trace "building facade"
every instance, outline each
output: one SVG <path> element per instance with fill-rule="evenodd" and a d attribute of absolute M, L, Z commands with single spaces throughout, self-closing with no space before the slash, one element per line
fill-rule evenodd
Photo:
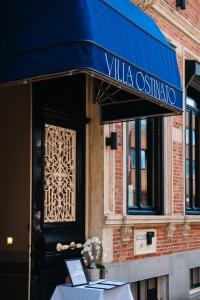
<path fill-rule="evenodd" d="M 73 2 L 60 0 L 42 4 L 37 1 L 28 7 L 25 0 L 22 11 L 18 6 L 15 11 L 20 20 L 11 15 L 1 24 L 6 24 L 0 47 L 0 99 L 2 106 L 0 117 L 2 132 L 2 144 L 0 157 L 2 209 L 0 213 L 1 244 L 0 249 L 0 276 L 3 289 L 12 300 L 17 294 L 20 299 L 42 300 L 49 299 L 56 285 L 64 282 L 66 271 L 63 266 L 63 259 L 81 256 L 80 249 L 58 251 L 57 244 L 67 245 L 71 242 L 82 243 L 89 237 L 98 236 L 104 240 L 107 256 L 103 259 L 109 268 L 105 277 L 130 281 L 134 300 L 172 300 L 197 299 L 200 294 L 200 213 L 199 174 L 200 118 L 199 114 L 200 80 L 200 2 L 192 0 L 184 1 L 166 0 L 139 1 L 86 0 Z M 9 10 L 6 3 L 0 21 Z M 14 281 L 13 290 L 9 288 L 8 279 Z M 179 83 L 178 68 L 181 76 L 183 95 Z M 71 11 L 66 19 L 65 12 Z M 10 24 L 11 17 L 14 23 Z"/>
<path fill-rule="evenodd" d="M 193 125 L 189 125 L 189 115 L 192 109 L 190 99 L 194 100 L 197 110 L 199 96 L 198 87 L 193 89 L 186 79 L 188 70 L 187 65 L 189 60 L 199 61 L 200 50 L 199 45 L 199 22 L 198 13 L 200 9 L 199 1 L 187 1 L 186 9 L 176 8 L 176 1 L 150 1 L 153 6 L 141 7 L 152 16 L 169 40 L 176 48 L 184 92 L 184 107 L 182 116 L 165 117 L 162 124 L 163 128 L 162 134 L 153 132 L 152 125 L 145 120 L 130 122 L 127 129 L 127 124 L 115 124 L 115 129 L 119 134 L 120 139 L 119 148 L 115 153 L 113 158 L 115 166 L 113 173 L 114 188 L 111 209 L 105 217 L 105 226 L 110 233 L 113 243 L 113 255 L 112 259 L 115 263 L 111 267 L 111 275 L 118 274 L 119 278 L 123 278 L 138 283 L 133 284 L 133 291 L 135 299 L 188 299 L 198 297 L 199 247 L 199 214 L 198 209 L 199 205 L 198 186 L 199 179 L 198 174 L 198 155 L 195 149 L 199 146 L 196 130 L 198 130 L 198 118 L 196 112 L 193 118 Z M 145 246 L 141 241 L 149 232 L 153 232 L 155 243 L 153 247 Z M 145 1 L 132 1 L 141 6 Z M 156 298 L 151 298 L 151 293 L 157 294 Z M 140 154 L 140 163 L 136 163 Z M 191 139 L 193 134 L 193 141 L 189 141 L 189 135 Z M 149 298 L 147 298 L 145 293 L 149 293 Z M 188 132 L 193 129 L 193 133 Z"/>

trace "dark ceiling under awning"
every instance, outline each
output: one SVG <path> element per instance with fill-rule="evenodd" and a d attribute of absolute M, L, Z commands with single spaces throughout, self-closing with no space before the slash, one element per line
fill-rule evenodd
<path fill-rule="evenodd" d="M 20 1 L 15 5 L 12 0 L 7 0 L 2 5 L 0 13 L 0 24 L 1 28 L 0 39 L 0 83 L 3 84 L 14 81 L 38 78 L 62 73 L 84 71 L 112 85 L 118 90 L 117 104 L 115 97 L 113 103 L 106 100 L 101 106 L 102 115 L 109 119 L 107 110 L 111 112 L 113 121 L 118 119 L 118 109 L 122 114 L 120 119 L 126 119 L 129 111 L 129 118 L 136 116 L 182 113 L 182 90 L 180 76 L 175 52 L 152 18 L 144 13 L 127 0 L 45 0 Z M 127 101 L 125 92 L 130 95 Z"/>
<path fill-rule="evenodd" d="M 185 65 L 185 82 L 186 88 L 191 87 L 200 92 L 200 63 L 194 60 L 186 60 Z"/>

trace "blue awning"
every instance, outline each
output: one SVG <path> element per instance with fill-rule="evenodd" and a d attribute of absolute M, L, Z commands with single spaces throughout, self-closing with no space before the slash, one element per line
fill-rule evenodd
<path fill-rule="evenodd" d="M 94 74 L 100 75 L 128 89 L 152 100 L 158 104 L 172 109 L 172 113 L 182 111 L 182 89 L 175 51 L 166 39 L 152 18 L 147 15 L 127 0 L 29 0 L 16 1 L 8 0 L 1 5 L 0 18 L 0 83 L 4 83 L 24 79 L 64 72 L 71 70 L 79 70 L 90 71 Z"/>

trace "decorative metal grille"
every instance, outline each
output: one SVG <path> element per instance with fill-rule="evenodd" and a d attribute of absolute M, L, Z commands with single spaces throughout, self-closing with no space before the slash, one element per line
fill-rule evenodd
<path fill-rule="evenodd" d="M 76 131 L 69 129 L 48 124 L 45 124 L 45 156 L 44 179 L 44 223 L 68 222 L 75 221 L 76 185 Z"/>

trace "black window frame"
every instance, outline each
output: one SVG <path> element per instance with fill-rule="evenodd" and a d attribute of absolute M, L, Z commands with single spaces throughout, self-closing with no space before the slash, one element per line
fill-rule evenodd
<path fill-rule="evenodd" d="M 127 215 L 159 215 L 163 214 L 163 194 L 164 190 L 163 185 L 164 164 L 163 159 L 164 148 L 163 129 L 163 117 L 153 117 L 151 118 L 146 118 L 148 123 L 150 119 L 154 128 L 151 130 L 147 124 L 147 142 L 149 147 L 150 143 L 153 150 L 154 154 L 153 156 L 147 148 L 147 186 L 149 186 L 148 193 L 150 193 L 149 197 L 153 197 L 153 203 L 155 203 L 155 206 L 142 206 L 141 201 L 142 194 L 141 187 L 141 173 L 142 169 L 141 164 L 141 150 L 143 150 L 141 147 L 141 139 L 140 141 L 141 133 L 141 119 L 135 119 L 135 128 L 136 134 L 135 139 L 136 147 L 135 145 L 136 177 L 136 188 L 135 192 L 136 196 L 137 206 L 130 207 L 129 204 L 128 176 L 128 162 L 129 164 L 128 156 L 128 152 L 131 147 L 129 146 L 128 129 L 128 123 L 126 126 L 126 195 Z M 148 166 L 149 159 L 151 162 L 149 165 L 153 163 L 153 170 L 149 170 Z M 154 174 L 154 178 L 152 181 L 152 174 Z M 151 136 L 153 131 L 153 137 Z M 151 183 L 154 181 L 154 184 Z M 152 144 L 152 140 L 154 141 Z"/>
<path fill-rule="evenodd" d="M 197 103 L 197 107 L 193 107 L 187 104 L 187 98 L 192 98 L 187 95 L 186 100 L 186 114 L 188 111 L 189 115 L 189 128 L 185 128 L 185 154 L 187 150 L 186 148 L 187 146 L 187 135 L 186 130 L 189 129 L 188 131 L 189 141 L 188 139 L 189 156 L 189 160 L 185 159 L 185 204 L 186 214 L 194 215 L 196 214 L 200 214 L 200 188 L 198 184 L 198 180 L 200 177 L 200 156 L 199 158 L 200 152 L 200 111 L 199 104 L 197 100 L 193 98 L 192 99 Z M 195 162 L 196 160 L 195 167 L 195 181 L 196 199 L 193 198 L 193 170 L 194 166 L 193 159 L 193 131 L 192 120 L 193 116 L 198 117 L 198 124 L 197 129 L 195 133 Z M 186 184 L 187 176 L 189 176 L 189 206 L 187 206 L 187 195 Z M 187 175 L 187 168 L 186 164 L 187 160 L 188 162 L 189 175 Z M 199 203 L 199 207 L 196 207 L 194 203 L 198 201 Z M 187 113 L 185 116 L 185 121 L 187 117 Z"/>

